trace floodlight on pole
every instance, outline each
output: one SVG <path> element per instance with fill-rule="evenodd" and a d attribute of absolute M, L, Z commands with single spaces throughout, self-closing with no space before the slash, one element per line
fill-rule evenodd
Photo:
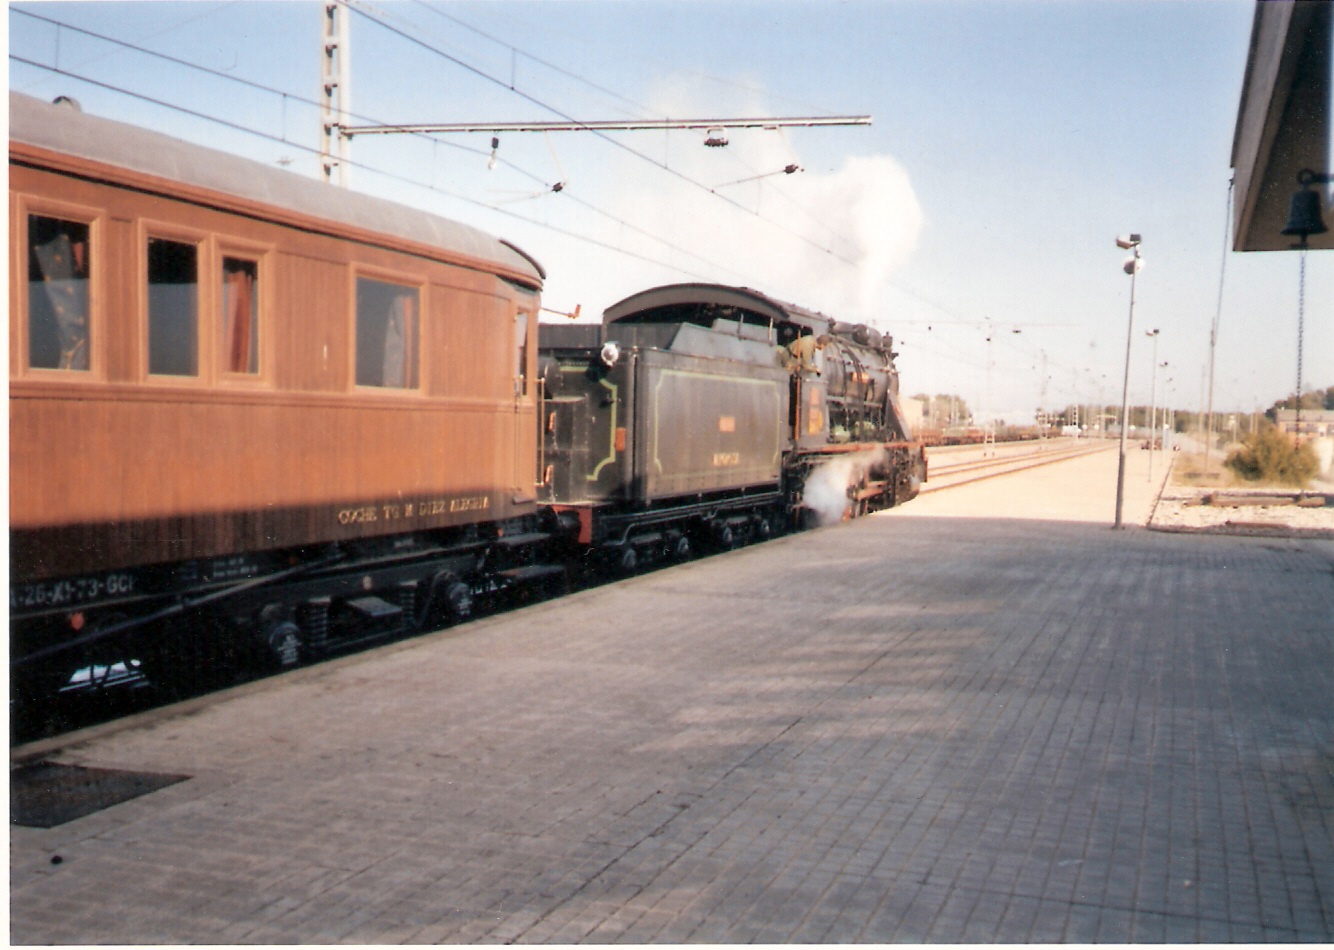
<path fill-rule="evenodd" d="M 1129 371 L 1132 342 L 1136 276 L 1142 268 L 1142 259 L 1140 255 L 1141 234 L 1133 233 L 1116 239 L 1117 247 L 1133 252 L 1123 265 L 1123 269 L 1131 278 L 1126 354 L 1120 422 L 1119 447 L 1114 529 L 1123 528 L 1123 509 L 1126 449 Z"/>

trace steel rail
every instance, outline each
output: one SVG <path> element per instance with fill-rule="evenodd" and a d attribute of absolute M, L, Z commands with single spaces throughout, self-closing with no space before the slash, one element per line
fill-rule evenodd
<path fill-rule="evenodd" d="M 1058 463 L 1109 449 L 1109 445 L 1099 445 L 1091 447 L 1081 447 L 1056 454 L 1032 453 L 1001 460 L 988 460 L 984 463 L 963 463 L 955 467 L 953 473 L 949 471 L 933 470 L 933 477 L 937 479 L 950 479 L 947 484 L 924 484 L 920 490 L 920 494 L 942 491 L 985 480 L 1019 473 L 1027 470 Z M 968 477 L 970 472 L 993 468 L 999 466 L 1006 466 L 998 471 L 986 471 Z M 950 478 L 951 474 L 964 477 Z"/>
<path fill-rule="evenodd" d="M 1068 457 L 1075 456 L 1096 450 L 1096 446 L 1092 447 L 1085 446 L 1064 446 L 1056 449 L 1009 453 L 1004 455 L 951 463 L 933 463 L 931 470 L 933 474 L 940 475 L 1004 466 L 1022 460 L 1052 457 Z"/>

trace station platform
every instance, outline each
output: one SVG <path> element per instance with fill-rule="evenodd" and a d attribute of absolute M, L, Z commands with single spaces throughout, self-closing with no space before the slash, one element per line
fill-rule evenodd
<path fill-rule="evenodd" d="M 182 780 L 49 829 L 10 825 L 10 937 L 13 944 L 266 943 L 1302 942 L 1334 937 L 1334 543 L 1164 533 L 1141 528 L 1155 492 L 1137 454 L 1129 473 L 1147 484 L 1124 531 L 1110 528 L 1115 451 L 985 483 L 989 507 L 965 489 L 920 498 L 896 511 L 687 564 L 255 684 L 64 741 L 49 762 Z"/>

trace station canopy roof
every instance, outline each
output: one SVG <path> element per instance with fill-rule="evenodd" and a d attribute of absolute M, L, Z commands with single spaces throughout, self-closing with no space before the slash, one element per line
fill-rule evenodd
<path fill-rule="evenodd" d="M 1297 174 L 1305 168 L 1322 174 L 1334 171 L 1331 160 L 1331 102 L 1334 92 L 1334 0 L 1258 0 L 1256 8 L 1234 139 L 1232 158 L 1235 187 L 1233 250 L 1240 251 L 1290 250 L 1300 239 L 1280 233 L 1287 224 L 1292 194 L 1299 189 Z M 1334 249 L 1334 213 L 1330 201 L 1331 187 L 1318 185 L 1327 233 L 1309 236 L 1308 247 Z"/>

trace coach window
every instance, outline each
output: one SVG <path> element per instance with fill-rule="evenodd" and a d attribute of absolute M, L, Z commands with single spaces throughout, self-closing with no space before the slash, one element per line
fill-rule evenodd
<path fill-rule="evenodd" d="M 89 317 L 91 265 L 90 224 L 34 214 L 28 217 L 29 273 L 28 302 L 28 364 L 32 368 L 86 371 L 90 368 L 89 343 Z"/>
<path fill-rule="evenodd" d="M 356 385 L 404 389 L 418 388 L 419 293 L 417 288 L 359 277 L 357 281 L 356 306 Z"/>
<path fill-rule="evenodd" d="M 225 255 L 222 260 L 222 307 L 221 338 L 224 372 L 238 374 L 257 374 L 259 370 L 258 262 Z"/>
<path fill-rule="evenodd" d="M 198 376 L 198 247 L 194 244 L 150 237 L 147 257 L 149 345 L 149 373 L 155 375 Z"/>

